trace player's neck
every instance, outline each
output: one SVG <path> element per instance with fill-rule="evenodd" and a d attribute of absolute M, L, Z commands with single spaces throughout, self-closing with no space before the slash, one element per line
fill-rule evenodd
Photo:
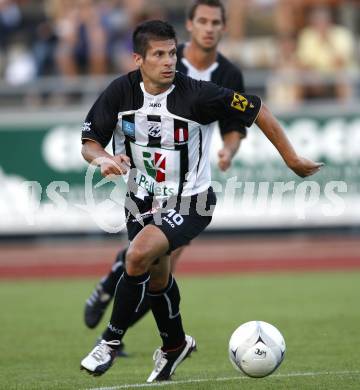
<path fill-rule="evenodd" d="M 209 51 L 205 51 L 194 42 L 190 41 L 189 43 L 185 45 L 184 50 L 184 56 L 190 63 L 194 67 L 199 70 L 203 70 L 209 68 L 212 64 L 216 62 L 217 56 L 217 52 L 216 47 Z"/>
<path fill-rule="evenodd" d="M 161 94 L 165 92 L 171 87 L 172 83 L 172 82 L 168 84 L 161 84 L 155 83 L 143 75 L 143 82 L 144 88 L 147 93 L 151 95 L 157 95 Z"/>

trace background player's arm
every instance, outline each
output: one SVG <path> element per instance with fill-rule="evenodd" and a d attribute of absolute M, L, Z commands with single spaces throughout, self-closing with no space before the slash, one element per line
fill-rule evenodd
<path fill-rule="evenodd" d="M 245 127 L 241 125 L 229 117 L 218 121 L 223 142 L 222 148 L 218 151 L 218 166 L 221 171 L 226 171 L 231 165 L 233 158 L 240 148 L 241 142 L 246 136 L 247 131 Z M 222 76 L 222 80 L 223 82 L 218 85 L 228 86 L 237 91 L 241 92 L 245 91 L 243 76 L 240 70 L 231 68 L 229 72 L 225 72 Z"/>
<path fill-rule="evenodd" d="M 106 152 L 104 148 L 98 143 L 92 140 L 88 140 L 84 139 L 84 143 L 82 147 L 82 154 L 85 160 L 91 164 L 99 166 L 103 176 L 116 175 L 121 175 L 126 174 L 129 169 L 130 165 L 130 159 L 125 155 L 121 154 L 113 156 Z"/>
<path fill-rule="evenodd" d="M 279 123 L 267 107 L 263 104 L 257 117 L 255 122 L 258 126 L 277 149 L 288 167 L 301 177 L 305 177 L 313 174 L 319 171 L 323 163 L 318 163 L 297 155 L 296 151 L 292 146 L 280 124 Z"/>
<path fill-rule="evenodd" d="M 223 147 L 219 150 L 218 155 L 219 158 L 218 163 L 220 170 L 225 171 L 231 166 L 232 159 L 238 150 L 240 146 L 242 138 L 245 138 L 245 134 L 235 130 L 229 132 L 222 135 L 223 141 Z"/>

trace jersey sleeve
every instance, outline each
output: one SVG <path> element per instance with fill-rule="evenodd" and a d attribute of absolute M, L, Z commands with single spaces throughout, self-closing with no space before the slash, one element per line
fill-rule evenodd
<path fill-rule="evenodd" d="M 199 123 L 206 124 L 219 120 L 220 121 L 226 119 L 236 122 L 243 126 L 249 127 L 253 124 L 257 117 L 261 107 L 261 99 L 255 95 L 242 94 L 231 89 L 219 87 L 217 85 L 210 82 L 201 82 L 199 93 L 193 107 L 194 115 Z"/>
<path fill-rule="evenodd" d="M 94 103 L 87 115 L 82 128 L 82 144 L 87 140 L 92 140 L 97 142 L 105 148 L 110 141 L 117 123 L 119 108 L 119 101 L 121 100 L 120 89 L 117 80 L 115 80 L 107 87 Z"/>
<path fill-rule="evenodd" d="M 240 133 L 246 136 L 247 132 L 247 128 L 237 120 L 229 117 L 224 119 L 219 120 L 219 125 L 220 133 L 223 137 L 227 133 L 235 131 Z M 238 69 L 236 72 L 232 72 L 232 88 L 239 92 L 244 92 L 245 90 L 244 82 L 242 73 Z M 225 87 L 227 85 L 222 85 Z"/>

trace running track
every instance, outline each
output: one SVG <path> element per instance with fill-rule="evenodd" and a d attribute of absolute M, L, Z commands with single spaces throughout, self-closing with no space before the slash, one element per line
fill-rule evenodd
<path fill-rule="evenodd" d="M 177 274 L 192 274 L 205 275 L 222 273 L 249 272 L 350 270 L 360 269 L 360 242 L 359 237 L 345 237 L 329 235 L 320 237 L 302 236 L 286 236 L 271 238 L 258 236 L 241 238 L 205 239 L 195 240 L 183 253 L 177 268 Z M 75 241 L 24 243 L 0 243 L 0 279 L 96 277 L 106 273 L 112 263 L 116 253 L 125 244 L 112 240 L 80 240 Z"/>

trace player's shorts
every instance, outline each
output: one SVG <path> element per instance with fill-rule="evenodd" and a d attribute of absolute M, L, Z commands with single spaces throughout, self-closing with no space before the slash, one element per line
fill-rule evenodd
<path fill-rule="evenodd" d="M 186 245 L 197 236 L 208 226 L 212 219 L 212 215 L 216 204 L 216 195 L 210 186 L 207 191 L 188 197 L 173 197 L 168 199 L 161 207 L 155 202 L 153 197 L 145 197 L 143 201 L 132 194 L 127 194 L 125 205 L 125 213 L 127 224 L 128 237 L 131 242 L 145 225 L 152 224 L 158 227 L 165 235 L 169 242 L 169 249 L 168 253 L 184 245 Z"/>

